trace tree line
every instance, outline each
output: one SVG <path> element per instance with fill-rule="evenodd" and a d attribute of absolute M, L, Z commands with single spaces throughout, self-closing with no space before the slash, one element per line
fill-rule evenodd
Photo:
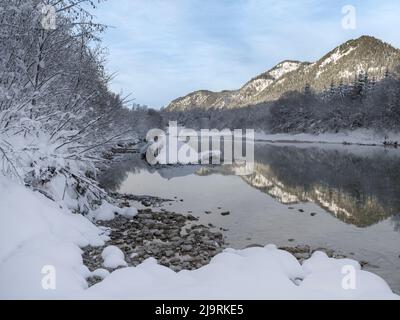
<path fill-rule="evenodd" d="M 392 72 L 388 70 L 384 78 L 379 81 L 365 73 L 360 73 L 356 75 L 353 82 L 345 84 L 341 82 L 337 84 L 333 83 L 322 92 L 316 92 L 308 85 L 301 91 L 289 91 L 278 100 L 238 109 L 192 109 L 182 112 L 163 112 L 163 117 L 167 119 L 177 119 L 183 125 L 193 128 L 215 128 L 219 129 L 250 128 L 272 133 L 311 133 L 315 134 L 327 132 L 338 132 L 344 130 L 354 130 L 362 128 L 380 131 L 400 131 L 400 81 L 397 75 L 400 69 Z"/>

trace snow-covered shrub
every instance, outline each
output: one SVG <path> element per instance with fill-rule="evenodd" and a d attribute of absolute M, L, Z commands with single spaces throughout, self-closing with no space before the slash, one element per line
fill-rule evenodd
<path fill-rule="evenodd" d="M 103 26 L 93 22 L 92 16 L 86 9 L 88 5 L 93 5 L 91 1 L 62 0 L 58 1 L 26 0 L 0 0 L 0 41 L 0 174 L 5 175 L 43 193 L 48 197 L 58 201 L 65 201 L 70 208 L 77 212 L 88 212 L 96 199 L 100 205 L 105 195 L 94 180 L 99 164 L 103 163 L 102 153 L 119 141 L 131 141 L 135 136 L 130 123 L 131 118 L 130 111 L 124 107 L 124 99 L 110 91 L 108 87 L 109 76 L 104 71 L 104 53 L 98 42 L 98 34 L 104 30 Z M 55 7 L 55 29 L 43 26 L 44 15 L 41 9 L 44 2 Z"/>

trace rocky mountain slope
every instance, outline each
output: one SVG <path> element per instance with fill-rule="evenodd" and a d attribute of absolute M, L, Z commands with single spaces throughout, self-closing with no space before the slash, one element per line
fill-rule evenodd
<path fill-rule="evenodd" d="M 172 111 L 187 110 L 193 108 L 238 108 L 278 99 L 288 91 L 302 91 L 308 85 L 318 93 L 329 88 L 332 84 L 337 86 L 341 83 L 351 83 L 358 75 L 367 73 L 371 79 L 379 80 L 383 78 L 388 70 L 394 73 L 400 64 L 400 50 L 375 38 L 368 36 L 363 36 L 355 40 L 351 40 L 339 46 L 317 61 L 313 63 L 287 60 L 280 63 L 270 70 L 252 79 L 238 90 L 217 92 L 203 90 L 194 92 L 173 101 L 168 105 L 167 110 Z"/>

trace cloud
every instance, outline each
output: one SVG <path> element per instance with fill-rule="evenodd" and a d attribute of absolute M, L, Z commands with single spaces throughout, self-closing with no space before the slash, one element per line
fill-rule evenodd
<path fill-rule="evenodd" d="M 108 70 L 119 74 L 113 82 L 112 88 L 117 91 L 132 92 L 138 103 L 147 104 L 154 107 L 160 107 L 167 104 L 173 99 L 198 89 L 220 90 L 237 88 L 255 75 L 265 71 L 283 59 L 315 60 L 340 43 L 363 34 L 372 34 L 400 47 L 399 22 L 400 3 L 392 1 L 358 0 L 332 1 L 324 0 L 188 0 L 110 0 L 101 6 L 97 13 L 98 21 L 112 26 L 104 36 L 104 43 L 109 49 Z M 358 29 L 354 31 L 343 30 L 341 26 L 341 7 L 350 3 L 356 7 L 358 16 Z"/>

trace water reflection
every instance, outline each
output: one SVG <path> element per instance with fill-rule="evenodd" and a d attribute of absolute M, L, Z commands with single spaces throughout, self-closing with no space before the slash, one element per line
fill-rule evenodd
<path fill-rule="evenodd" d="M 378 148 L 356 147 L 355 151 L 348 147 L 339 147 L 335 148 L 278 146 L 264 144 L 256 146 L 256 161 L 254 174 L 243 178 L 248 184 L 273 197 L 278 201 L 288 205 L 303 202 L 314 202 L 344 222 L 353 224 L 359 227 L 371 226 L 392 216 L 395 227 L 399 229 L 400 197 L 400 154 L 394 150 L 390 151 Z M 226 167 L 203 168 L 198 174 L 205 175 L 218 172 L 222 174 L 230 175 L 235 173 L 236 168 L 225 166 Z"/>
<path fill-rule="evenodd" d="M 325 146 L 311 147 L 307 145 L 274 145 L 257 143 L 255 149 L 255 170 L 253 175 L 241 177 L 249 185 L 269 195 L 284 204 L 290 205 L 305 202 L 311 202 L 315 203 L 342 221 L 361 227 L 368 227 L 390 218 L 396 231 L 400 231 L 400 153 L 395 150 L 385 150 L 380 148 L 349 146 Z M 116 164 L 101 179 L 103 185 L 110 189 L 116 190 L 127 177 L 128 172 L 136 172 L 144 170 L 154 172 L 155 168 L 148 165 L 138 157 Z M 210 167 L 188 166 L 182 167 L 156 170 L 166 179 L 193 174 L 204 176 L 213 174 L 234 175 L 239 169 L 233 166 L 216 166 Z"/>

